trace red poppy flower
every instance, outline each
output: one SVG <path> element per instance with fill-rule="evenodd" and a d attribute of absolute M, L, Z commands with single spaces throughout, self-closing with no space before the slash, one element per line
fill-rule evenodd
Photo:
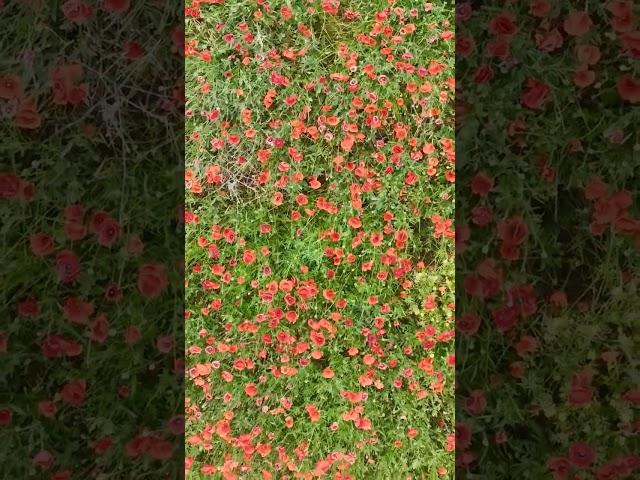
<path fill-rule="evenodd" d="M 59 281 L 66 284 L 75 282 L 78 278 L 80 274 L 80 265 L 78 257 L 71 251 L 67 250 L 63 250 L 56 255 L 56 270 Z"/>
<path fill-rule="evenodd" d="M 162 294 L 166 289 L 168 285 L 168 277 L 166 267 L 159 263 L 150 263 L 141 266 L 138 271 L 137 286 L 139 291 L 144 297 L 151 298 L 156 298 Z"/>
<path fill-rule="evenodd" d="M 60 393 L 63 402 L 73 407 L 78 407 L 82 406 L 85 400 L 86 394 L 86 388 L 87 388 L 85 380 L 75 380 L 64 385 L 61 390 Z"/>
<path fill-rule="evenodd" d="M 572 10 L 564 21 L 564 29 L 570 36 L 580 37 L 585 35 L 589 32 L 593 25 L 593 23 L 588 13 L 584 11 L 580 11 Z"/>
<path fill-rule="evenodd" d="M 617 85 L 618 92 L 621 98 L 631 103 L 636 103 L 640 102 L 640 79 L 635 78 L 630 74 L 623 74 L 619 79 Z"/>

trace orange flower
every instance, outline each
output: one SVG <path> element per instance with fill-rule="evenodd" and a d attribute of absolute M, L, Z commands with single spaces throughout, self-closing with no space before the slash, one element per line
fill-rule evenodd
<path fill-rule="evenodd" d="M 366 417 L 362 417 L 360 416 L 355 420 L 354 424 L 356 428 L 367 431 L 372 429 L 372 423 L 370 419 Z"/>
<path fill-rule="evenodd" d="M 254 397 L 257 393 L 258 390 L 257 389 L 256 385 L 252 383 L 250 383 L 246 385 L 244 390 L 246 394 L 250 397 Z"/>
<path fill-rule="evenodd" d="M 263 101 L 264 106 L 267 108 L 271 108 L 277 95 L 277 93 L 275 89 L 269 89 L 265 95 Z"/>
<path fill-rule="evenodd" d="M 334 377 L 335 375 L 334 371 L 329 367 L 327 367 L 323 370 L 322 375 L 325 379 L 330 379 Z"/>
<path fill-rule="evenodd" d="M 256 255 L 254 251 L 252 250 L 246 250 L 243 254 L 243 262 L 248 265 L 254 263 L 256 259 Z"/>
<path fill-rule="evenodd" d="M 316 422 L 320 420 L 320 413 L 317 408 L 314 404 L 310 404 L 305 407 L 310 419 L 312 422 Z"/>
<path fill-rule="evenodd" d="M 272 203 L 276 206 L 278 206 L 282 205 L 284 196 L 283 196 L 282 192 L 276 192 L 273 197 L 272 199 Z"/>

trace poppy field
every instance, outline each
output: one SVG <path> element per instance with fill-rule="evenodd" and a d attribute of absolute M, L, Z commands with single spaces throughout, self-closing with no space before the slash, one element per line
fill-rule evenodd
<path fill-rule="evenodd" d="M 56 480 L 95 479 L 178 478 L 183 469 L 183 338 L 182 333 L 184 286 L 181 266 L 184 246 L 181 206 L 183 199 L 183 90 L 181 8 L 170 2 L 146 6 L 125 0 L 44 2 L 34 1 L 0 2 L 2 58 L 0 62 L 0 387 L 0 478 Z"/>
<path fill-rule="evenodd" d="M 454 14 L 452 4 L 391 1 L 226 2 L 217 0 L 188 2 L 186 9 L 185 325 L 185 447 L 187 479 L 420 479 L 453 478 L 454 448 L 454 233 L 453 228 L 455 165 L 453 117 Z"/>
<path fill-rule="evenodd" d="M 164 480 L 405 480 L 476 479 L 629 480 L 640 476 L 638 321 L 640 274 L 640 3 L 629 0 L 550 2 L 371 0 L 192 0 L 181 2 L 114 0 L 0 0 L 0 375 L 0 478 L 53 480 L 150 478 Z"/>
<path fill-rule="evenodd" d="M 456 203 L 457 336 L 456 459 L 460 479 L 482 478 L 622 479 L 639 478 L 638 409 L 639 404 L 637 311 L 639 307 L 640 227 L 637 191 L 640 168 L 640 68 L 638 2 L 624 0 L 566 3 L 537 0 L 507 5 L 503 2 L 457 3 L 457 81 L 456 137 L 459 154 Z"/>

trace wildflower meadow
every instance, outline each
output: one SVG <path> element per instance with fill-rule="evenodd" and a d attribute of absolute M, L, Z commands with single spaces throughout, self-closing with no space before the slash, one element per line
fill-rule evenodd
<path fill-rule="evenodd" d="M 535 0 L 528 2 L 461 2 L 457 4 L 457 81 L 456 137 L 459 154 L 456 205 L 457 330 L 456 405 L 458 478 L 581 479 L 638 479 L 640 464 L 637 409 L 640 402 L 638 350 L 640 346 L 638 328 L 640 249 L 640 211 L 637 192 L 640 181 L 640 61 L 638 1 L 562 2 Z"/>
<path fill-rule="evenodd" d="M 454 444 L 454 262 L 453 226 L 455 166 L 453 119 L 454 79 L 453 5 L 447 2 L 427 3 L 407 1 L 192 1 L 186 7 L 186 131 L 185 210 L 186 460 L 187 478 L 260 479 L 422 479 L 453 478 Z"/>
<path fill-rule="evenodd" d="M 178 479 L 183 470 L 183 310 L 184 288 L 182 269 L 184 230 L 182 221 L 183 185 L 183 50 L 182 11 L 178 3 L 146 4 L 126 0 L 45 2 L 37 0 L 0 2 L 0 310 L 0 478 L 54 480 L 99 479 Z"/>
<path fill-rule="evenodd" d="M 0 465 L 0 479 L 71 480 L 475 480 L 631 480 L 640 476 L 638 324 L 640 265 L 640 5 L 632 0 L 577 1 L 259 0 L 0 0 Z"/>

